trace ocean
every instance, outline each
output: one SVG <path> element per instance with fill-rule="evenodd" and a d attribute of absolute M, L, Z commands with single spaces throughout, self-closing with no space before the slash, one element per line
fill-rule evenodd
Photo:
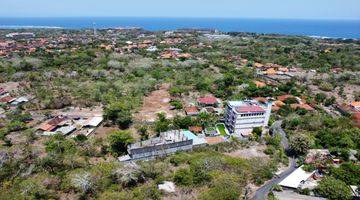
<path fill-rule="evenodd" d="M 138 27 L 153 31 L 162 30 L 173 30 L 181 28 L 198 28 L 217 29 L 224 32 L 248 32 L 270 34 L 299 35 L 306 36 L 355 39 L 360 39 L 360 20 L 315 20 L 271 19 L 261 19 L 215 18 L 156 18 L 134 17 L 77 17 L 75 18 L 0 18 L 0 28 L 55 28 L 78 29 L 93 28 L 94 25 L 97 28 Z"/>

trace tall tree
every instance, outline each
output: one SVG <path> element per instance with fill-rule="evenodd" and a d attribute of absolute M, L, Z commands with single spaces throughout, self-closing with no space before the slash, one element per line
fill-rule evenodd
<path fill-rule="evenodd" d="M 110 152 L 116 156 L 122 155 L 126 153 L 127 151 L 127 146 L 133 142 L 134 140 L 129 131 L 115 131 L 109 136 L 110 148 L 109 147 Z"/>
<path fill-rule="evenodd" d="M 290 149 L 297 155 L 302 155 L 306 153 L 309 149 L 311 145 L 311 141 L 309 137 L 303 134 L 293 136 L 290 140 Z"/>

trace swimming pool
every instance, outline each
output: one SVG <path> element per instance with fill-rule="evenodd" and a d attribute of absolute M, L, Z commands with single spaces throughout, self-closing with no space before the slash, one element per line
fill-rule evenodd
<path fill-rule="evenodd" d="M 206 144 L 206 140 L 204 138 L 200 138 L 190 131 L 188 130 L 183 130 L 182 132 L 185 136 L 186 137 L 189 139 L 192 139 L 193 141 L 193 145 L 195 146 L 199 145 Z"/>

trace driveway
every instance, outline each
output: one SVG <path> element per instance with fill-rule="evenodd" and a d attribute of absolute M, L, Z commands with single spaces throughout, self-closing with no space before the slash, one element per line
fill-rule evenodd
<path fill-rule="evenodd" d="M 269 181 L 264 185 L 257 190 L 253 198 L 253 200 L 263 200 L 267 199 L 267 196 L 270 191 L 273 187 L 274 186 L 278 184 L 290 174 L 296 169 L 296 160 L 293 158 L 289 158 L 290 164 L 290 166 L 283 172 L 277 177 Z"/>
<path fill-rule="evenodd" d="M 282 138 L 281 143 L 281 144 L 286 151 L 289 147 L 289 145 L 288 138 L 286 136 L 286 134 L 282 128 L 281 126 L 282 122 L 282 121 L 278 120 L 280 121 L 275 121 L 270 128 L 273 132 L 273 134 L 280 134 Z"/>
<path fill-rule="evenodd" d="M 267 199 L 268 194 L 272 188 L 274 186 L 278 184 L 296 169 L 296 159 L 291 157 L 289 157 L 289 161 L 290 163 L 289 167 L 278 176 L 269 181 L 257 190 L 253 198 L 253 200 L 263 200 Z M 271 127 L 271 130 L 272 128 L 274 134 L 280 134 L 282 137 L 281 144 L 286 151 L 289 148 L 289 144 L 288 139 L 285 132 L 284 131 L 281 127 L 282 121 L 275 121 Z"/>

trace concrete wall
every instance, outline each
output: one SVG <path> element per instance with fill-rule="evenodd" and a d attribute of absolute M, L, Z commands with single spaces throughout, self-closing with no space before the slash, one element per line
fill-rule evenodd
<path fill-rule="evenodd" d="M 186 140 L 188 141 L 183 141 L 169 144 L 159 145 L 147 147 L 136 149 L 129 150 L 129 153 L 132 159 L 134 160 L 149 159 L 153 159 L 157 157 L 163 157 L 167 155 L 172 154 L 178 151 L 187 151 L 192 150 L 193 146 L 192 143 L 194 142 L 191 140 Z"/>

